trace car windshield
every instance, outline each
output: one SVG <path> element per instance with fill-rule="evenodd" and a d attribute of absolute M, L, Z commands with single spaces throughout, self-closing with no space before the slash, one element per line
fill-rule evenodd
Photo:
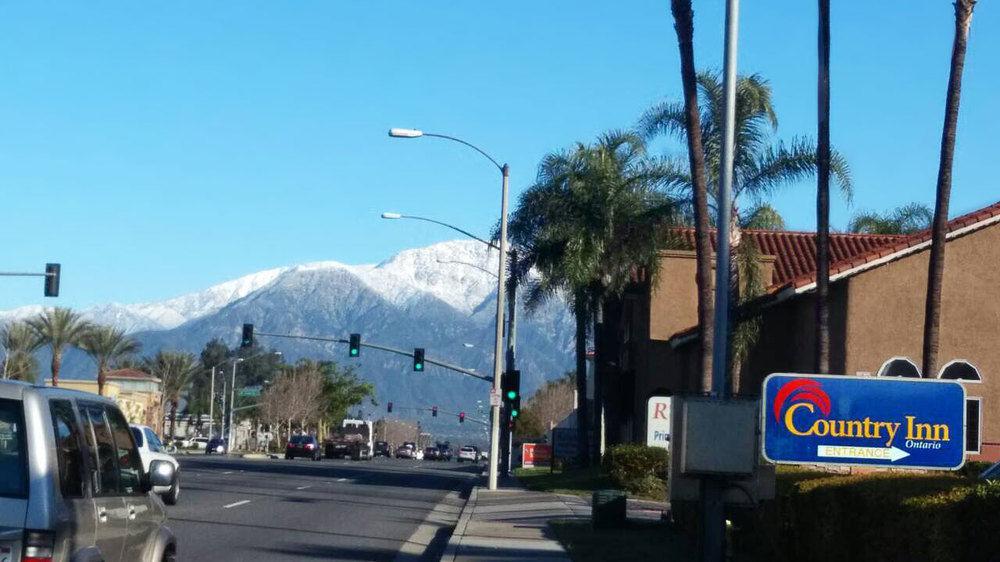
<path fill-rule="evenodd" d="M 0 399 L 0 496 L 9 497 L 25 497 L 27 493 L 26 466 L 27 457 L 26 453 L 22 405 L 20 401 Z"/>

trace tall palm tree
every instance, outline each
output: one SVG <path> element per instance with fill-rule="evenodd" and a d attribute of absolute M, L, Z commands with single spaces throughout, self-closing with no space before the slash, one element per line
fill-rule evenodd
<path fill-rule="evenodd" d="M 51 354 L 51 373 L 53 386 L 58 386 L 58 382 L 64 349 L 68 346 L 77 346 L 90 327 L 89 323 L 82 319 L 80 314 L 67 308 L 58 307 L 45 310 L 37 316 L 27 321 L 31 328 L 35 331 L 42 343 L 50 348 Z"/>
<path fill-rule="evenodd" d="M 570 298 L 576 322 L 577 383 L 581 398 L 586 388 L 586 343 L 588 324 L 592 322 L 597 343 L 601 316 L 601 304 L 605 298 L 621 294 L 637 268 L 653 269 L 657 250 L 664 243 L 665 231 L 660 225 L 671 220 L 673 205 L 662 189 L 670 183 L 670 169 L 647 157 L 643 140 L 632 133 L 612 132 L 602 136 L 592 145 L 578 144 L 570 150 L 547 156 L 540 165 L 537 182 L 523 194 L 512 217 L 508 231 L 513 243 L 518 249 L 518 261 L 511 270 L 520 282 L 533 267 L 541 277 L 531 283 L 527 301 L 530 307 L 560 290 Z M 595 364 L 595 409 L 601 413 L 603 394 L 602 349 L 598 346 Z M 581 399 L 577 417 L 581 441 L 585 444 L 589 420 L 587 403 Z"/>
<path fill-rule="evenodd" d="M 34 353 L 41 344 L 35 332 L 26 322 L 20 321 L 5 325 L 0 331 L 0 346 L 4 351 L 3 378 L 33 382 L 37 380 L 38 368 Z"/>
<path fill-rule="evenodd" d="M 829 373 L 829 307 L 828 298 L 830 278 L 829 271 L 829 243 L 830 147 L 830 0 L 818 0 L 819 9 L 818 50 L 818 140 L 816 153 L 817 173 L 817 197 L 816 270 L 817 280 L 815 300 L 815 362 L 814 367 L 818 373 Z"/>
<path fill-rule="evenodd" d="M 695 227 L 696 281 L 698 296 L 699 339 L 701 346 L 701 390 L 708 393 L 712 388 L 713 320 L 714 301 L 712 297 L 711 274 L 711 245 L 709 235 L 708 186 L 706 176 L 704 134 L 698 104 L 697 80 L 694 61 L 693 38 L 694 34 L 692 0 L 671 0 L 671 7 L 679 46 L 684 97 L 683 109 L 679 114 L 683 117 L 678 122 L 686 136 L 688 152 L 692 207 Z"/>
<path fill-rule="evenodd" d="M 919 203 L 910 203 L 884 213 L 865 211 L 860 212 L 854 215 L 848 225 L 847 230 L 851 232 L 870 234 L 912 234 L 929 228 L 933 219 L 933 211 L 926 205 Z"/>
<path fill-rule="evenodd" d="M 98 394 L 104 395 L 107 371 L 110 365 L 139 352 L 141 348 L 140 343 L 128 336 L 122 329 L 106 326 L 93 326 L 81 339 L 81 348 L 96 362 L 97 370 Z"/>
<path fill-rule="evenodd" d="M 174 434 L 177 410 L 181 398 L 187 390 L 193 377 L 200 369 L 200 363 L 193 354 L 171 351 L 159 351 L 154 357 L 144 359 L 144 369 L 162 380 L 163 401 L 170 404 L 170 423 L 168 435 L 172 438 Z"/>
<path fill-rule="evenodd" d="M 923 371 L 928 377 L 937 371 L 937 358 L 939 343 L 941 297 L 945 257 L 947 223 L 949 210 L 953 162 L 963 74 L 969 33 L 976 0 L 954 0 L 955 26 L 940 153 L 939 168 L 936 189 L 936 198 L 929 260 L 923 345 Z"/>

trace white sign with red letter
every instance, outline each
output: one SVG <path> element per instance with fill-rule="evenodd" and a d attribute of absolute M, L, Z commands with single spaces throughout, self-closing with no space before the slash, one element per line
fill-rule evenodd
<path fill-rule="evenodd" d="M 659 447 L 669 449 L 670 445 L 671 416 L 672 398 L 668 396 L 652 396 L 647 402 L 647 418 L 646 423 L 647 431 L 646 446 Z"/>

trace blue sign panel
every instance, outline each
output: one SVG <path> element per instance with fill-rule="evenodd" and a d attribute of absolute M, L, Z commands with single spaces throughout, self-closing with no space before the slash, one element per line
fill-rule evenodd
<path fill-rule="evenodd" d="M 962 467 L 965 457 L 965 390 L 959 382 L 888 377 L 878 378 L 822 375 L 772 374 L 763 382 L 762 425 L 764 458 L 774 463 L 856 465 L 910 468 L 955 469 Z"/>

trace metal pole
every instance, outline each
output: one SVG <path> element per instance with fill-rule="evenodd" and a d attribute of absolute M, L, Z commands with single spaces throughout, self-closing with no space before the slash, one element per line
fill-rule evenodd
<path fill-rule="evenodd" d="M 501 228 L 500 233 L 496 325 L 493 388 L 493 393 L 499 396 L 501 387 L 504 320 L 504 316 L 507 240 L 507 222 L 509 171 L 509 166 L 505 164 L 501 167 L 502 177 Z M 499 444 L 500 426 L 499 405 L 492 406 L 490 453 L 488 477 L 488 490 L 497 490 L 498 478 Z"/>
<path fill-rule="evenodd" d="M 508 372 L 516 369 L 515 357 L 516 339 L 516 283 L 514 279 L 509 279 L 507 285 L 507 331 L 506 368 Z M 501 423 L 506 424 L 501 427 L 503 438 L 501 444 L 503 448 L 503 460 L 502 465 L 504 472 L 504 476 L 510 476 L 512 465 L 511 451 L 512 453 L 513 432 L 510 428 L 511 417 L 510 412 L 506 412 Z M 517 250 L 511 250 L 510 255 L 512 262 L 516 262 Z"/>
<path fill-rule="evenodd" d="M 234 359 L 233 362 L 230 395 L 229 426 L 228 431 L 227 454 L 230 453 L 234 445 L 233 436 L 234 431 L 233 430 L 235 403 L 235 379 L 238 360 Z"/>
<path fill-rule="evenodd" d="M 215 378 L 215 365 L 211 369 L 210 399 L 210 425 L 209 438 L 214 437 L 214 402 L 215 396 L 214 392 Z"/>
<path fill-rule="evenodd" d="M 732 218 L 732 195 L 735 125 L 735 102 L 737 71 L 737 55 L 739 0 L 727 0 L 727 11 L 725 24 L 724 69 L 724 86 L 725 108 L 721 162 L 717 225 L 715 314 L 712 385 L 712 394 L 718 400 L 726 400 L 729 348 L 730 238 L 730 222 Z M 705 562 L 720 562 L 724 560 L 725 514 L 723 495 L 723 481 L 705 477 L 702 481 L 702 503 L 703 516 L 702 557 Z"/>
<path fill-rule="evenodd" d="M 223 386 L 222 391 L 222 400 L 220 418 L 220 433 L 218 434 L 220 438 L 225 434 L 226 410 L 227 399 L 226 398 L 226 382 L 224 379 L 224 370 L 223 375 L 222 382 Z"/>

